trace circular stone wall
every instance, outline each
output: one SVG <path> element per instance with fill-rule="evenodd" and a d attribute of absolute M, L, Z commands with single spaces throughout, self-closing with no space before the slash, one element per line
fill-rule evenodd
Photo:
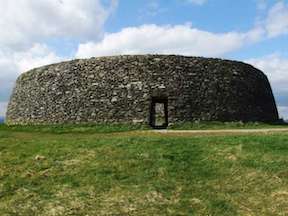
<path fill-rule="evenodd" d="M 18 79 L 8 106 L 6 120 L 7 124 L 44 124 L 67 123 L 89 123 L 118 122 L 151 123 L 151 116 L 153 116 L 153 103 L 161 101 L 165 104 L 169 123 L 199 120 L 212 121 L 278 121 L 278 114 L 274 99 L 268 79 L 261 71 L 247 64 L 233 61 L 192 57 L 156 55 L 140 55 L 138 56 L 126 56 L 104 57 L 70 61 L 46 66 L 34 69 L 21 75 Z"/>

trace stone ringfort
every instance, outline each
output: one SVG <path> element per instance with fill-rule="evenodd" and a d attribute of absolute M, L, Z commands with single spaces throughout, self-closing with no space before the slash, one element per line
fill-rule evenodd
<path fill-rule="evenodd" d="M 165 122 L 161 126 L 166 126 L 170 123 L 200 120 L 207 121 L 251 121 L 272 122 L 278 120 L 278 113 L 272 91 L 267 77 L 259 70 L 245 63 L 218 59 L 169 55 L 128 55 L 74 60 L 41 67 L 24 73 L 18 78 L 9 103 L 6 118 L 7 124 L 48 124 L 79 123 L 143 123 L 156 127 L 157 104 L 162 104 Z"/>

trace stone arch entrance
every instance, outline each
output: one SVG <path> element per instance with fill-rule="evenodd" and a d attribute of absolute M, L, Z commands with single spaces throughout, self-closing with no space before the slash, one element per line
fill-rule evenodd
<path fill-rule="evenodd" d="M 166 97 L 152 97 L 151 99 L 150 112 L 150 116 L 149 123 L 152 128 L 157 129 L 166 129 L 168 126 L 168 98 Z"/>

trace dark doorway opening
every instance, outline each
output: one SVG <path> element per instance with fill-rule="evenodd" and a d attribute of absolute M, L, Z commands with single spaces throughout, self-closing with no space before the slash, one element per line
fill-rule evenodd
<path fill-rule="evenodd" d="M 155 129 L 166 129 L 168 126 L 168 98 L 164 97 L 152 97 L 150 111 L 150 126 Z"/>

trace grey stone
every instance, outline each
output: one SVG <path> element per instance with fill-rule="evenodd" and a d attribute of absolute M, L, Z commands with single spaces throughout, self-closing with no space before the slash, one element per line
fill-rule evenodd
<path fill-rule="evenodd" d="M 278 113 L 271 88 L 267 77 L 259 70 L 245 63 L 233 61 L 217 59 L 168 55 L 135 55 L 133 56 L 119 56 L 95 58 L 69 61 L 41 67 L 24 73 L 18 78 L 7 109 L 6 122 L 10 124 L 51 124 L 74 123 L 112 123 L 116 122 L 123 123 L 149 123 L 151 101 L 152 97 L 166 98 L 168 102 L 168 115 L 169 123 L 200 120 L 211 121 L 278 121 Z"/>

